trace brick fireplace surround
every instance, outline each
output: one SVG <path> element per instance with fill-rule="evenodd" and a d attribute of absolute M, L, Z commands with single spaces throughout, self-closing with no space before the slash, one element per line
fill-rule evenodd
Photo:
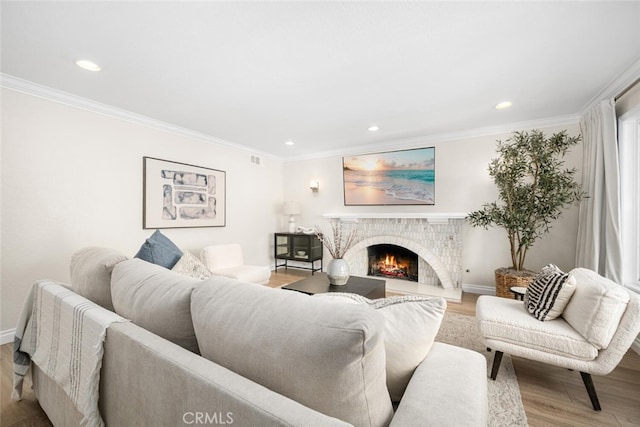
<path fill-rule="evenodd" d="M 377 244 L 390 244 L 400 246 L 415 252 L 418 256 L 418 282 L 390 279 L 386 279 L 388 291 L 420 295 L 442 296 L 452 301 L 460 302 L 462 293 L 462 229 L 466 213 L 436 213 L 430 214 L 418 213 L 414 214 L 372 213 L 338 213 L 336 214 L 323 214 L 324 218 L 341 221 L 345 229 L 357 228 L 358 234 L 355 245 L 345 254 L 345 260 L 349 263 L 351 275 L 366 276 L 368 271 L 368 260 L 367 247 Z"/>

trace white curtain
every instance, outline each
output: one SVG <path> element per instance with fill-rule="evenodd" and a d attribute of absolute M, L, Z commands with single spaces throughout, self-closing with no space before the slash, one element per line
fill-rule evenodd
<path fill-rule="evenodd" d="M 590 269 L 616 282 L 621 284 L 622 260 L 620 225 L 620 194 L 619 161 L 616 124 L 615 101 L 611 99 L 602 101 L 583 116 L 581 123 L 584 150 L 583 161 L 582 186 L 588 197 L 580 204 L 576 259 L 576 266 Z"/>

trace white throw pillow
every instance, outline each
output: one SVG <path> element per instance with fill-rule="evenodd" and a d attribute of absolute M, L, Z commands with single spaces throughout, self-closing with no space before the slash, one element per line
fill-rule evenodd
<path fill-rule="evenodd" d="M 430 349 L 439 330 L 447 305 L 445 299 L 439 297 L 397 296 L 382 299 L 370 300 L 359 295 L 344 293 L 315 294 L 316 297 L 346 302 L 351 301 L 367 305 L 383 316 L 385 320 L 385 332 L 384 336 L 386 360 L 387 385 L 392 401 L 396 402 L 400 401 L 416 367 L 423 361 Z"/>
<path fill-rule="evenodd" d="M 630 299 L 629 292 L 622 286 L 604 277 L 593 271 L 583 268 L 572 269 L 570 273 L 576 279 L 577 287 L 573 296 L 562 315 L 565 320 L 587 340 L 600 349 L 607 348 L 616 331 Z"/>
<path fill-rule="evenodd" d="M 561 315 L 575 291 L 576 287 L 576 282 L 575 278 L 567 273 L 565 273 L 552 263 L 543 268 L 528 287 L 524 299 L 525 308 L 537 319 L 541 321 L 547 321 L 555 319 Z"/>
<path fill-rule="evenodd" d="M 189 253 L 190 252 L 185 251 L 180 259 L 171 270 L 184 275 L 202 280 L 211 277 L 212 274 L 202 262 L 197 258 Z"/>

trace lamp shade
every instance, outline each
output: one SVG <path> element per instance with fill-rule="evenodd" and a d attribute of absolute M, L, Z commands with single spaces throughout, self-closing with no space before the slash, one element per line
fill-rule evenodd
<path fill-rule="evenodd" d="M 282 213 L 286 215 L 298 215 L 301 213 L 301 209 L 300 204 L 296 201 L 285 201 L 282 208 Z"/>

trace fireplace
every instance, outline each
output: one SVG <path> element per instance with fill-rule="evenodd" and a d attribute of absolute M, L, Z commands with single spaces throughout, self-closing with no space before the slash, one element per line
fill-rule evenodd
<path fill-rule="evenodd" d="M 399 246 L 391 244 L 378 244 L 367 247 L 368 259 L 368 275 L 408 281 L 418 282 L 418 256 L 415 252 Z"/>
<path fill-rule="evenodd" d="M 396 245 L 417 254 L 417 272 L 410 275 L 417 277 L 417 281 L 413 281 L 386 276 L 379 278 L 386 280 L 386 291 L 408 294 L 434 296 L 442 296 L 450 300 L 460 302 L 462 293 L 462 241 L 465 213 L 345 213 L 341 214 L 323 214 L 326 219 L 343 221 L 344 226 L 358 229 L 358 236 L 355 243 L 345 256 L 345 260 L 349 263 L 351 274 L 355 276 L 368 276 L 369 272 L 369 247 L 376 245 Z"/>

